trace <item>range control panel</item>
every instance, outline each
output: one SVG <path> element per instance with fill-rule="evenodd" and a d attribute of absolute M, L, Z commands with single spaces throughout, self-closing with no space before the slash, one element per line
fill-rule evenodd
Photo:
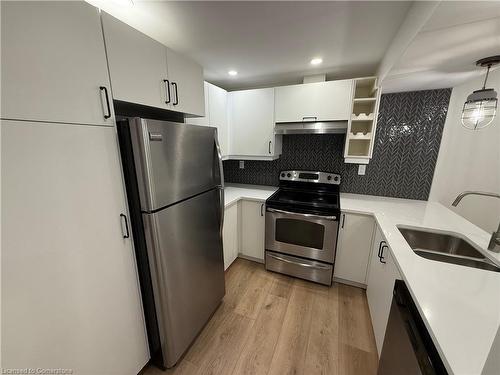
<path fill-rule="evenodd" d="M 340 175 L 335 173 L 314 171 L 306 171 L 290 170 L 288 171 L 280 171 L 280 180 L 286 181 L 290 181 L 307 182 L 314 183 L 333 184 L 340 185 Z"/>

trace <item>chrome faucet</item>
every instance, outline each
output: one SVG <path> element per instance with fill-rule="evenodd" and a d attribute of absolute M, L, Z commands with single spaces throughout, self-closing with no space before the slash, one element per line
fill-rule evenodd
<path fill-rule="evenodd" d="M 454 201 L 453 200 L 452 206 L 456 207 L 463 198 L 468 195 L 476 195 L 492 197 L 500 199 L 500 194 L 492 193 L 488 192 L 474 191 L 465 191 L 458 195 Z M 492 233 L 492 235 L 487 249 L 500 254 L 500 222 L 497 231 Z"/>

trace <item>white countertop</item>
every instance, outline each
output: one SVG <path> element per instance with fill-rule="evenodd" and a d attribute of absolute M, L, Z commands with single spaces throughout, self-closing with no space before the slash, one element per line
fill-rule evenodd
<path fill-rule="evenodd" d="M 252 200 L 257 201 L 264 201 L 272 195 L 277 189 L 277 187 L 268 186 L 250 185 L 227 184 L 224 189 L 225 199 L 225 206 L 226 208 L 237 202 L 240 199 Z"/>
<path fill-rule="evenodd" d="M 480 374 L 487 358 L 494 338 L 500 326 L 500 273 L 466 267 L 425 259 L 415 254 L 395 226 L 402 225 L 441 230 L 457 233 L 468 239 L 483 249 L 487 248 L 490 235 L 439 203 L 341 193 L 341 210 L 347 212 L 369 214 L 374 216 L 391 249 L 393 257 L 413 297 L 432 338 L 449 372 L 458 375 L 467 375 Z M 277 187 L 268 187 L 245 185 L 227 185 L 225 203 L 227 207 L 242 198 L 263 201 L 276 191 Z M 500 266 L 500 255 L 484 250 L 484 254 Z"/>

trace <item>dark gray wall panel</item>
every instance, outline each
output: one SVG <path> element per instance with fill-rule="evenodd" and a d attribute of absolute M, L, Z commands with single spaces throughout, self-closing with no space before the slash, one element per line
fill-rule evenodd
<path fill-rule="evenodd" d="M 225 182 L 266 185 L 278 185 L 278 175 L 280 170 L 299 169 L 328 171 L 340 173 L 342 177 L 341 191 L 353 193 L 426 200 L 429 194 L 451 93 L 451 89 L 442 89 L 389 94 L 383 94 L 381 99 L 373 157 L 363 177 L 357 174 L 358 165 L 343 163 L 344 135 L 288 135 L 283 137 L 283 153 L 279 160 L 271 161 L 245 161 L 245 169 L 239 169 L 238 160 L 229 160 L 224 162 Z"/>

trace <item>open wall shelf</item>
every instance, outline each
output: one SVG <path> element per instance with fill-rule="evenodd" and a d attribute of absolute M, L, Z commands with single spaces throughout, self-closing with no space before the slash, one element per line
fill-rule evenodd
<path fill-rule="evenodd" d="M 350 134 L 365 133 L 369 133 L 372 131 L 373 125 L 373 121 L 355 121 L 357 122 L 352 122 L 351 125 Z"/>
<path fill-rule="evenodd" d="M 346 145 L 344 154 L 345 162 L 349 163 L 366 164 L 371 157 L 376 128 L 376 123 L 380 91 L 377 86 L 377 77 L 365 77 L 354 80 L 352 111 L 351 118 L 348 123 L 348 129 L 346 137 Z"/>
<path fill-rule="evenodd" d="M 361 157 L 367 157 L 369 156 L 370 148 L 370 144 L 371 138 L 367 139 L 351 139 L 349 140 L 348 151 L 348 155 L 346 156 Z"/>
<path fill-rule="evenodd" d="M 353 105 L 353 114 L 357 116 L 363 115 L 368 116 L 373 116 L 374 114 L 375 109 L 376 105 L 376 100 L 364 101 L 356 101 L 356 99 L 355 98 Z"/>
<path fill-rule="evenodd" d="M 365 78 L 360 78 L 355 80 L 355 85 L 356 83 L 354 94 L 354 99 L 364 99 L 368 98 L 375 99 L 377 98 L 377 88 L 376 84 L 377 82 L 376 77 L 367 77 Z"/>

